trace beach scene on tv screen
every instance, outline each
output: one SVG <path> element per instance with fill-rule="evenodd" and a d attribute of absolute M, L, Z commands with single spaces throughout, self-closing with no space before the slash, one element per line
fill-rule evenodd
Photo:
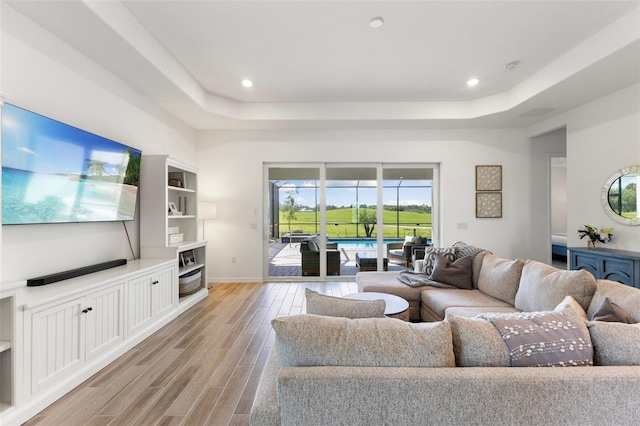
<path fill-rule="evenodd" d="M 116 221 L 134 220 L 139 178 L 141 152 L 116 142 L 6 103 L 2 110 L 2 225 L 46 223 Z"/>

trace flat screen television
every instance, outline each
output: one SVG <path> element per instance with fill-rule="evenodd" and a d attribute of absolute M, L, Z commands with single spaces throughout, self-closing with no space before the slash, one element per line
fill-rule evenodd
<path fill-rule="evenodd" d="M 120 221 L 134 221 L 138 193 L 141 151 L 13 105 L 6 102 L 2 108 L 2 225 Z"/>

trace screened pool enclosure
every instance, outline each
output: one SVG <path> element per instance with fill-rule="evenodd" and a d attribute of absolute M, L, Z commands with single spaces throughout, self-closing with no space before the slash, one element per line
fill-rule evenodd
<path fill-rule="evenodd" d="M 366 253 L 366 257 L 378 257 L 381 264 L 386 256 L 387 244 L 391 242 L 404 242 L 406 238 L 420 237 L 430 240 L 433 236 L 433 223 L 434 177 L 438 170 L 432 165 L 417 166 L 355 165 L 326 165 L 310 167 L 267 166 L 268 184 L 269 277 L 292 277 L 306 275 L 301 252 L 307 249 L 307 243 L 311 238 L 318 244 L 317 250 L 326 250 L 326 261 L 318 253 L 317 258 L 322 264 L 322 272 L 328 271 L 328 275 L 352 276 L 361 269 L 356 261 L 356 253 Z M 389 269 L 406 269 L 404 264 L 395 264 L 392 260 L 387 262 Z M 325 276 L 320 272 L 312 276 Z M 338 274 L 336 263 L 339 256 Z M 312 250 L 317 249 L 312 242 Z M 338 254 L 330 252 L 337 249 Z"/>

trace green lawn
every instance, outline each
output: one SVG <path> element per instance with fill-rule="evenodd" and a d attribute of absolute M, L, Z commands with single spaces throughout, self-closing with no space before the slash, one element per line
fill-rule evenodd
<path fill-rule="evenodd" d="M 396 212 L 383 211 L 384 231 L 383 236 L 388 238 L 397 237 L 403 237 L 407 235 L 413 235 L 414 228 L 417 235 L 431 237 L 431 214 L 412 212 L 400 212 L 398 217 Z M 350 208 L 327 210 L 327 232 L 330 238 L 345 238 L 366 237 L 364 226 L 360 224 L 356 234 L 356 219 L 354 210 Z M 314 234 L 319 233 L 320 225 L 315 221 L 319 219 L 319 212 L 297 212 L 295 219 L 291 220 L 291 230 L 294 231 Z M 289 224 L 284 213 L 280 211 L 280 234 L 289 233 Z M 377 236 L 378 225 L 376 225 L 373 236 Z M 400 223 L 399 231 L 396 223 Z M 367 210 L 373 212 L 373 208 Z"/>

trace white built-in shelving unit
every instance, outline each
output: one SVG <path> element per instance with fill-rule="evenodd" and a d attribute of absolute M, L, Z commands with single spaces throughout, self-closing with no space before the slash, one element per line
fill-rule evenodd
<path fill-rule="evenodd" d="M 167 156 L 159 155 L 143 155 L 141 167 L 141 215 L 140 234 L 141 258 L 176 258 L 180 263 L 178 271 L 179 278 L 197 270 L 201 273 L 200 289 L 196 292 L 179 298 L 179 309 L 185 309 L 207 296 L 206 269 L 206 241 L 197 240 L 197 219 L 198 191 L 197 168 L 189 163 Z M 182 234 L 182 241 L 173 243 L 170 239 L 169 229 L 179 228 L 178 234 Z M 181 257 L 190 253 L 195 256 L 195 264 L 182 265 Z M 169 208 L 171 203 L 178 211 L 172 213 Z"/>

